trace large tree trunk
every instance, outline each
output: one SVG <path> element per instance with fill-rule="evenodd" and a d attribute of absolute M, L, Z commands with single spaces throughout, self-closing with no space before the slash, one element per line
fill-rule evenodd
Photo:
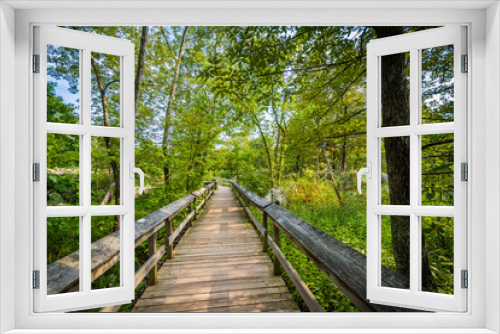
<path fill-rule="evenodd" d="M 168 102 L 166 113 L 162 146 L 163 157 L 164 159 L 163 165 L 164 177 L 165 185 L 168 186 L 169 182 L 170 175 L 170 171 L 168 159 L 169 151 L 169 138 L 171 126 L 171 121 L 172 113 L 174 105 L 174 101 L 180 73 L 180 67 L 182 59 L 182 56 L 186 46 L 186 37 L 189 26 L 186 26 L 184 29 L 181 40 L 181 42 L 178 53 L 175 63 L 174 76 Z M 168 38 L 166 42 L 168 43 Z"/>
<path fill-rule="evenodd" d="M 135 112 L 137 114 L 141 87 L 144 77 L 145 61 L 145 57 L 147 45 L 148 36 L 149 32 L 149 26 L 143 26 L 142 29 L 139 52 L 138 57 L 138 61 L 136 74 L 135 81 Z"/>
<path fill-rule="evenodd" d="M 410 124 L 409 85 L 407 78 L 407 66 L 405 55 L 401 53 L 382 57 L 382 90 L 381 94 L 382 114 L 382 123 L 383 127 L 406 125 Z M 384 139 L 386 162 L 389 182 L 390 200 L 390 205 L 410 205 L 410 142 L 409 137 L 388 137 Z M 391 216 L 391 229 L 393 249 L 397 272 L 409 277 L 410 271 L 410 218 L 405 216 Z M 430 287 L 434 285 L 425 249 L 424 242 L 422 259 L 423 287 Z M 403 27 L 374 27 L 377 37 L 381 38 L 403 34 Z"/>

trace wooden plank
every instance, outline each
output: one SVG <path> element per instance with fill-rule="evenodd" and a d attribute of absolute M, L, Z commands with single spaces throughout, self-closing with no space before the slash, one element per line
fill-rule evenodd
<path fill-rule="evenodd" d="M 277 286 L 286 286 L 282 278 L 274 276 L 266 276 L 260 277 L 237 278 L 222 280 L 205 281 L 201 282 L 194 281 L 190 282 L 185 282 L 165 281 L 149 288 L 144 292 L 143 296 L 148 296 L 148 294 L 157 295 L 183 294 L 200 291 L 206 291 L 207 289 L 211 289 L 219 291 L 225 291 L 224 289 L 231 289 L 253 286 L 264 286 L 268 287 Z"/>
<path fill-rule="evenodd" d="M 221 258 L 246 258 L 251 257 L 257 255 L 262 255 L 262 253 L 259 249 L 259 251 L 246 251 L 228 254 L 224 253 L 225 254 L 213 254 L 195 255 L 191 255 L 181 256 L 178 258 L 174 258 L 168 262 L 185 262 L 183 263 L 192 262 L 205 261 L 213 259 L 214 261 L 219 260 L 219 262 Z"/>
<path fill-rule="evenodd" d="M 183 250 L 187 251 L 189 250 L 208 249 L 206 248 L 215 249 L 224 249 L 231 246 L 241 246 L 245 245 L 254 246 L 259 246 L 259 243 L 254 241 L 250 242 L 231 242 L 231 240 L 227 240 L 226 242 L 220 243 L 201 244 L 197 244 L 193 243 L 194 244 L 185 243 L 177 247 L 177 250 Z"/>
<path fill-rule="evenodd" d="M 276 224 L 273 224 L 273 237 L 272 239 L 275 250 L 280 248 L 280 231 Z M 281 273 L 280 262 L 278 256 L 278 254 L 274 253 L 273 254 L 273 271 L 274 275 L 280 275 Z"/>
<path fill-rule="evenodd" d="M 165 254 L 165 247 L 166 246 L 162 245 L 155 254 L 148 259 L 140 268 L 135 274 L 135 286 L 136 288 L 145 277 L 148 272 L 154 267 L 155 267 L 160 258 Z M 121 305 L 116 305 L 104 307 L 99 310 L 99 312 L 117 312 L 121 306 Z"/>
<path fill-rule="evenodd" d="M 255 263 L 269 263 L 269 258 L 266 254 L 262 256 L 257 256 L 246 258 L 238 258 L 230 257 L 224 262 L 225 258 L 221 258 L 216 262 L 208 260 L 207 261 L 187 262 L 174 262 L 168 261 L 161 267 L 165 270 L 170 270 L 171 267 L 176 268 L 216 268 L 234 266 L 239 266 Z"/>
<path fill-rule="evenodd" d="M 326 274 L 353 303 L 360 311 L 379 311 L 383 312 L 398 311 L 402 310 L 392 307 L 370 303 L 366 298 L 366 256 L 323 231 L 296 216 L 277 205 L 274 204 L 265 208 L 265 210 L 281 231 L 288 237 L 313 261 L 316 266 Z M 402 276 L 384 267 L 384 285 L 394 287 L 401 288 L 408 285 L 406 279 Z"/>
<path fill-rule="evenodd" d="M 174 247 L 173 242 L 170 241 L 170 238 L 173 234 L 173 222 L 171 218 L 167 218 L 166 227 L 166 235 L 167 253 L 167 257 L 168 259 L 172 259 L 174 257 L 173 255 Z"/>
<path fill-rule="evenodd" d="M 204 293 L 192 293 L 180 295 L 175 295 L 159 296 L 148 298 L 142 298 L 137 302 L 137 307 L 141 307 L 159 305 L 163 305 L 182 304 L 190 302 L 203 302 L 221 300 L 232 300 L 240 298 L 250 298 L 263 295 L 289 294 L 287 287 L 262 287 L 264 288 L 245 289 L 241 289 L 233 291 L 228 291 Z"/>
<path fill-rule="evenodd" d="M 239 191 L 243 193 L 246 198 L 250 201 L 257 207 L 260 209 L 262 209 L 274 203 L 272 203 L 272 202 L 255 194 L 251 192 L 245 188 L 232 181 L 232 185 L 236 187 Z"/>
<path fill-rule="evenodd" d="M 135 286 L 136 288 L 139 284 L 145 277 L 152 267 L 156 265 L 159 260 L 165 253 L 165 245 L 162 245 L 156 252 L 153 256 L 152 256 L 136 271 L 135 276 Z"/>
<path fill-rule="evenodd" d="M 256 277 L 263 277 L 264 273 L 259 271 L 254 273 L 250 272 L 242 273 L 242 272 L 210 276 L 203 276 L 181 277 L 171 277 L 173 278 L 168 277 L 164 279 L 162 275 L 158 277 L 159 282 L 162 281 L 174 282 L 178 283 L 199 282 L 213 281 L 222 280 L 226 280 L 239 278 L 240 279 Z"/>
<path fill-rule="evenodd" d="M 273 241 L 272 237 L 268 237 L 268 243 L 272 249 L 274 255 L 282 265 L 292 282 L 311 312 L 324 312 L 322 307 L 308 287 L 296 271 L 280 249 Z"/>
<path fill-rule="evenodd" d="M 254 227 L 258 230 L 261 235 L 264 235 L 265 231 L 263 227 L 253 215 L 248 208 L 245 207 L 244 209 L 251 221 Z"/>
<path fill-rule="evenodd" d="M 262 236 L 262 242 L 263 252 L 268 252 L 268 216 L 266 212 L 264 211 L 262 211 L 262 223 L 263 231 L 261 232 Z"/>
<path fill-rule="evenodd" d="M 181 268 L 177 267 L 169 268 L 170 270 L 163 271 L 158 274 L 158 278 L 164 280 L 177 277 L 181 277 L 188 276 L 192 277 L 199 276 L 208 276 L 226 275 L 244 273 L 248 271 L 252 271 L 252 273 L 262 272 L 265 273 L 269 273 L 272 268 L 272 264 L 268 263 L 251 263 L 249 264 L 242 264 L 217 267 L 191 268 Z"/>
<path fill-rule="evenodd" d="M 258 251 L 262 248 L 258 245 L 254 244 L 252 245 L 239 245 L 223 246 L 215 248 L 206 247 L 208 248 L 187 249 L 177 248 L 175 252 L 178 256 L 189 255 L 193 255 L 208 254 L 206 255 L 223 253 L 227 254 L 231 254 L 231 252 L 250 251 Z"/>
<path fill-rule="evenodd" d="M 186 226 L 190 223 L 192 218 L 193 218 L 195 212 L 193 211 L 191 211 L 179 225 L 171 235 L 169 235 L 168 239 L 168 243 L 169 245 L 174 243 L 175 240 Z"/>
<path fill-rule="evenodd" d="M 260 278 L 253 278 L 255 279 L 243 280 L 233 280 L 209 282 L 205 282 L 205 284 L 194 284 L 188 285 L 184 284 L 172 285 L 168 286 L 164 285 L 157 285 L 161 288 L 152 287 L 142 294 L 140 299 L 179 296 L 214 293 L 225 292 L 240 291 L 248 289 L 270 288 L 279 287 L 286 288 L 285 282 L 277 279 L 271 282 L 265 280 Z"/>
<path fill-rule="evenodd" d="M 268 302 L 285 301 L 292 301 L 291 296 L 289 292 L 286 293 L 270 294 L 264 295 L 246 296 L 236 297 L 232 299 L 224 299 L 201 301 L 196 301 L 173 304 L 165 304 L 142 306 L 139 304 L 143 300 L 139 300 L 134 309 L 140 309 L 140 312 L 191 312 L 202 311 L 207 312 L 209 309 L 217 307 L 237 306 L 259 304 Z"/>
<path fill-rule="evenodd" d="M 157 250 L 157 235 L 155 232 L 154 234 L 150 236 L 148 244 L 148 254 L 149 258 L 153 257 L 155 254 Z M 149 277 L 148 279 L 149 285 L 153 285 L 157 283 L 157 267 L 156 263 L 155 263 L 149 272 Z"/>

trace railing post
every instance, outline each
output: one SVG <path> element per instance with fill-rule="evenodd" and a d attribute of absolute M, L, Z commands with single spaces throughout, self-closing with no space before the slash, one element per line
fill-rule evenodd
<path fill-rule="evenodd" d="M 193 203 L 195 204 L 195 201 L 193 202 L 188 206 L 188 216 L 193 210 Z M 192 223 L 196 215 L 196 211 L 193 216 L 190 220 L 188 224 L 186 225 L 189 227 L 193 226 L 192 225 Z M 196 207 L 194 204 L 195 210 L 196 208 Z"/>
<path fill-rule="evenodd" d="M 197 209 L 196 198 L 193 203 L 194 211 L 194 215 L 192 221 L 197 219 Z"/>
<path fill-rule="evenodd" d="M 157 250 L 157 233 L 153 233 L 149 238 L 148 243 L 148 256 L 150 257 L 154 256 Z M 155 285 L 157 282 L 157 264 L 155 264 L 152 268 L 149 273 L 149 280 L 148 278 L 149 285 Z"/>
<path fill-rule="evenodd" d="M 166 225 L 167 250 L 167 259 L 172 259 L 173 257 L 174 241 L 173 239 L 171 244 L 169 240 L 169 239 L 173 234 L 173 222 L 171 217 L 167 218 Z"/>
<path fill-rule="evenodd" d="M 268 250 L 268 214 L 264 211 L 262 211 L 262 224 L 264 228 L 263 243 L 263 252 L 267 252 Z"/>
<path fill-rule="evenodd" d="M 280 248 L 280 231 L 276 224 L 276 223 L 273 222 L 273 240 L 276 245 L 277 248 Z M 277 254 L 273 254 L 273 261 L 274 269 L 273 271 L 274 275 L 280 275 L 281 273 L 280 264 L 277 256 L 275 255 Z"/>

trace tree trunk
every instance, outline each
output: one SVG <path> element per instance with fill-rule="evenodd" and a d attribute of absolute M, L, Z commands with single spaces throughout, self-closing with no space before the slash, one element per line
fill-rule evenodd
<path fill-rule="evenodd" d="M 183 32 L 181 42 L 175 64 L 174 75 L 172 85 L 169 96 L 165 120 L 164 131 L 162 145 L 162 149 L 164 161 L 163 164 L 164 177 L 165 185 L 168 186 L 169 182 L 170 174 L 170 170 L 168 161 L 169 149 L 168 147 L 169 143 L 169 138 L 171 126 L 171 120 L 177 86 L 180 74 L 180 67 L 182 59 L 182 56 L 186 46 L 186 36 L 189 26 L 186 26 Z"/>
<path fill-rule="evenodd" d="M 136 74 L 135 81 L 135 92 L 134 96 L 135 100 L 135 113 L 137 114 L 141 88 L 144 77 L 145 61 L 145 56 L 149 31 L 149 26 L 143 26 L 142 29 L 139 52 L 138 57 L 138 61 Z"/>
<path fill-rule="evenodd" d="M 251 111 L 250 112 L 253 117 L 254 122 L 258 129 L 266 152 L 268 163 L 269 170 L 270 188 L 274 188 L 274 172 L 272 155 L 264 133 L 261 127 L 258 119 L 256 115 Z"/>
<path fill-rule="evenodd" d="M 345 172 L 346 151 L 346 140 L 345 129 L 344 127 L 343 134 L 344 134 L 343 139 L 341 151 L 341 159 L 340 168 L 342 172 Z M 344 106 L 344 118 L 347 114 L 347 106 Z"/>
<path fill-rule="evenodd" d="M 106 90 L 109 86 L 111 82 L 104 85 L 102 78 L 99 71 L 99 68 L 92 55 L 91 58 L 91 63 L 92 69 L 96 77 L 97 82 L 99 91 L 101 97 L 101 101 L 103 109 L 103 125 L 108 127 L 110 126 L 109 119 L 109 107 L 107 99 Z M 115 205 L 120 205 L 120 174 L 119 167 L 115 160 L 112 160 L 110 164 L 112 169 L 113 176 L 115 185 Z M 103 137 L 109 156 L 114 157 L 110 137 Z M 115 231 L 120 229 L 120 216 L 116 214 L 115 219 Z"/>
<path fill-rule="evenodd" d="M 383 127 L 406 125 L 410 124 L 409 87 L 407 76 L 407 67 L 405 55 L 401 53 L 382 57 L 382 90 L 381 94 L 382 114 L 382 123 Z M 390 205 L 410 205 L 410 142 L 409 137 L 386 137 L 384 141 L 389 184 L 390 200 Z M 410 218 L 405 216 L 391 216 L 391 229 L 393 249 L 397 272 L 408 277 L 410 273 Z M 430 287 L 434 285 L 425 249 L 425 242 L 423 242 L 422 271 L 423 287 Z M 377 37 L 381 38 L 403 34 L 403 27 L 374 27 Z"/>
<path fill-rule="evenodd" d="M 343 206 L 344 204 L 343 200 L 339 191 L 339 189 L 334 177 L 333 169 L 326 151 L 324 145 L 325 144 L 321 145 L 320 146 L 322 151 L 325 157 L 325 158 L 327 165 L 327 175 L 329 174 L 338 200 L 340 205 Z"/>

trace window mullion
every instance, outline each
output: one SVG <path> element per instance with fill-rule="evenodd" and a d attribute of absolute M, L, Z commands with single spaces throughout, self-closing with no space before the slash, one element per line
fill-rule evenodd
<path fill-rule="evenodd" d="M 419 290 L 419 274 L 421 270 L 420 262 L 420 243 L 418 243 L 419 227 L 420 218 L 415 214 L 414 210 L 420 202 L 420 182 L 419 173 L 420 161 L 419 146 L 420 137 L 412 130 L 419 124 L 420 89 L 419 85 L 420 69 L 420 52 L 414 48 L 410 50 L 410 126 L 412 129 L 410 136 L 410 206 L 411 210 L 410 221 L 410 290 L 413 294 Z"/>
<path fill-rule="evenodd" d="M 82 140 L 81 151 L 81 185 L 80 196 L 82 200 L 83 207 L 88 211 L 83 217 L 82 229 L 80 262 L 82 267 L 80 272 L 82 283 L 82 291 L 89 294 L 91 290 L 91 217 L 90 213 L 91 199 L 91 134 L 88 130 L 84 135 L 81 136 Z M 89 130 L 90 130 L 91 120 L 91 52 L 89 48 L 83 49 L 82 70 L 82 120 L 82 124 Z"/>

